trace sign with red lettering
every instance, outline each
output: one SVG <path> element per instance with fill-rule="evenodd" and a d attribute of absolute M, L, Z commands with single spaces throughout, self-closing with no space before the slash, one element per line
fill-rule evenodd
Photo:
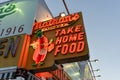
<path fill-rule="evenodd" d="M 40 22 L 36 22 L 33 27 L 33 35 L 31 35 L 31 40 L 29 50 L 29 54 L 26 67 L 25 68 L 30 70 L 43 71 L 51 70 L 56 68 L 55 65 L 56 64 L 60 64 L 72 62 L 87 60 L 89 59 L 89 52 L 88 47 L 85 30 L 83 22 L 82 13 L 80 12 L 81 13 L 76 13 L 63 17 L 59 17 L 52 19 L 48 21 Z"/>

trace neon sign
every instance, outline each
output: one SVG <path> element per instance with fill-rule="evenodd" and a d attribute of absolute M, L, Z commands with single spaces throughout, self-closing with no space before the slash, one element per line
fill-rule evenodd
<path fill-rule="evenodd" d="M 54 26 L 60 24 L 67 23 L 78 20 L 80 16 L 78 15 L 80 14 L 77 13 L 63 17 L 56 18 L 43 22 L 36 22 L 34 25 L 34 30 L 45 28 L 52 26 Z"/>
<path fill-rule="evenodd" d="M 28 61 L 26 68 L 26 69 L 31 70 L 33 70 L 32 69 L 37 71 L 38 68 L 41 71 L 45 71 L 49 69 L 51 70 L 56 68 L 55 64 L 60 64 L 79 61 L 86 60 L 90 59 L 89 58 L 89 54 L 88 45 L 87 43 L 85 31 L 82 17 L 82 13 L 76 13 L 67 16 L 63 18 L 64 17 L 60 17 L 53 19 L 50 20 L 48 21 L 34 23 L 37 24 L 33 26 L 33 34 L 31 36 L 31 40 L 30 44 L 32 47 L 30 45 L 29 50 L 29 53 L 28 51 L 29 57 L 27 61 Z M 52 28 L 49 30 L 44 30 L 44 28 Z M 46 40 L 41 38 L 43 35 L 46 39 Z M 61 26 L 59 27 L 54 27 L 53 29 L 53 26 Z M 40 31 L 39 35 L 37 32 L 37 31 Z M 45 53 L 43 58 L 43 56 L 42 52 L 43 53 Z M 35 46 L 38 44 L 40 46 Z M 67 24 L 67 26 L 65 25 L 63 24 Z M 41 56 L 41 57 L 42 58 L 38 57 Z M 50 22 L 53 21 L 52 23 Z M 36 37 L 37 34 L 38 36 Z M 45 63 L 40 63 L 43 62 Z M 52 38 L 52 42 L 51 40 Z M 38 58 L 38 62 L 37 60 Z M 38 37 L 39 36 L 41 37 Z"/>
<path fill-rule="evenodd" d="M 59 54 L 60 53 L 64 55 L 70 53 L 74 54 L 79 52 L 83 51 L 85 46 L 84 37 L 84 33 L 82 29 L 83 29 L 81 25 L 79 25 L 75 26 L 73 28 L 73 26 L 66 29 L 62 28 L 64 29 L 60 29 L 56 30 L 56 35 L 55 33 L 56 37 L 56 42 L 55 40 L 56 48 L 54 54 L 55 56 Z M 69 43 L 71 44 L 68 44 Z"/>
<path fill-rule="evenodd" d="M 6 6 L 2 7 L 0 7 L 0 18 L 3 18 L 8 15 L 15 13 L 16 12 L 15 8 L 17 7 L 13 4 L 7 4 Z"/>

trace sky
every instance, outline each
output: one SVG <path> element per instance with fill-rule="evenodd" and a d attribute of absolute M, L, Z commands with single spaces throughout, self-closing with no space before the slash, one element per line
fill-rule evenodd
<path fill-rule="evenodd" d="M 67 5 L 70 12 L 70 13 L 74 13 L 79 12 L 81 11 L 83 15 L 84 23 L 86 31 L 87 39 L 89 47 L 90 60 L 99 59 L 99 62 L 95 63 L 96 62 L 92 62 L 93 68 L 94 69 L 100 69 L 100 72 L 94 72 L 97 77 L 97 75 L 101 75 L 101 77 L 100 78 L 96 78 L 96 80 L 118 80 L 120 75 L 120 62 L 119 64 L 120 58 L 119 59 L 120 55 L 120 35 L 119 37 L 120 31 L 119 32 L 120 28 L 120 0 L 65 0 Z M 60 12 L 66 12 L 66 11 L 62 2 L 62 0 L 45 0 L 49 8 L 54 16 L 58 16 Z"/>
<path fill-rule="evenodd" d="M 100 75 L 102 76 L 100 78 L 96 78 L 96 80 L 118 80 L 120 75 L 120 62 L 119 64 L 120 58 L 120 46 L 120 35 L 119 37 L 120 31 L 120 0 L 65 0 L 69 10 L 71 14 L 74 13 L 78 12 L 82 12 L 84 23 L 85 28 L 87 37 L 87 39 L 89 47 L 90 60 L 99 59 L 99 62 L 95 63 L 96 62 L 92 62 L 93 68 L 94 69 L 100 69 L 100 72 L 95 72 L 95 76 Z M 66 12 L 66 11 L 62 2 L 62 0 L 45 0 L 50 10 L 53 15 L 54 16 L 58 16 L 60 12 Z M 5 1 L 7 0 L 0 0 L 0 2 Z"/>

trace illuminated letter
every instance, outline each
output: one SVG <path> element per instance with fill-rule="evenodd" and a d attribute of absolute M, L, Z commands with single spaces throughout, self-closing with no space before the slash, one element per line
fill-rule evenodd
<path fill-rule="evenodd" d="M 75 32 L 80 32 L 82 28 L 82 26 L 81 25 L 77 25 L 75 28 Z"/>
<path fill-rule="evenodd" d="M 4 58 L 7 58 L 8 57 L 8 53 L 10 52 L 11 49 L 12 58 L 13 56 L 14 58 L 16 51 L 17 48 L 21 37 L 19 36 L 17 36 L 15 44 L 14 42 L 14 38 L 10 38 L 6 49 L 4 53 Z"/>
<path fill-rule="evenodd" d="M 58 23 L 58 19 L 56 18 L 53 19 L 53 24 L 51 25 L 56 25 Z"/>
<path fill-rule="evenodd" d="M 73 33 L 73 27 L 69 27 L 67 31 L 67 34 Z"/>
<path fill-rule="evenodd" d="M 61 45 L 60 45 L 56 46 L 56 47 L 54 55 L 56 56 L 58 53 L 59 51 L 60 53 L 59 47 L 60 49 Z"/>
<path fill-rule="evenodd" d="M 66 16 L 65 18 L 65 22 L 70 22 L 70 16 Z"/>
<path fill-rule="evenodd" d="M 42 28 L 43 28 L 43 22 L 39 22 L 38 24 L 37 22 L 37 29 Z"/>
<path fill-rule="evenodd" d="M 49 24 L 51 27 L 54 23 L 53 24 L 54 20 L 52 18 L 49 22 Z"/>
<path fill-rule="evenodd" d="M 58 23 L 60 24 L 65 22 L 65 18 L 63 17 L 60 18 Z"/>
<path fill-rule="evenodd" d="M 62 37 L 57 37 L 56 42 L 56 44 L 60 44 L 62 40 Z"/>
<path fill-rule="evenodd" d="M 49 26 L 48 23 L 49 22 L 44 22 L 43 25 L 43 27 L 45 27 Z"/>
<path fill-rule="evenodd" d="M 72 43 L 70 46 L 69 51 L 70 53 L 74 53 L 76 50 L 76 43 Z"/>
<path fill-rule="evenodd" d="M 61 53 L 64 54 L 66 54 L 68 51 L 68 45 L 66 44 L 64 44 L 62 48 L 62 49 Z"/>
<path fill-rule="evenodd" d="M 79 52 L 83 51 L 85 45 L 84 41 L 80 41 L 79 43 L 78 41 L 77 52 Z"/>
<path fill-rule="evenodd" d="M 65 35 L 66 34 L 66 30 L 65 29 L 61 29 L 63 30 L 60 32 L 60 35 Z"/>
<path fill-rule="evenodd" d="M 80 32 L 82 33 L 78 33 L 78 40 L 83 40 L 84 38 L 84 32 Z"/>
<path fill-rule="evenodd" d="M 58 36 L 60 31 L 61 30 L 56 30 L 55 33 L 56 31 L 55 35 Z"/>
<path fill-rule="evenodd" d="M 76 41 L 77 39 L 77 34 L 72 34 L 74 35 L 70 35 L 69 40 L 69 42 Z"/>
<path fill-rule="evenodd" d="M 68 36 L 63 36 L 62 42 L 65 43 L 68 41 Z"/>
<path fill-rule="evenodd" d="M 74 13 L 76 14 L 73 14 L 73 16 L 72 20 L 73 20 L 77 21 L 75 20 L 79 19 L 79 17 L 80 17 L 78 13 Z"/>

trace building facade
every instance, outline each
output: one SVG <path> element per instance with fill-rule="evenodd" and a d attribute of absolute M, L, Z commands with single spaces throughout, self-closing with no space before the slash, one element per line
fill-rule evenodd
<path fill-rule="evenodd" d="M 74 13 L 69 15 L 63 16 L 65 17 L 58 16 L 54 18 L 53 17 L 46 4 L 44 0 L 33 0 L 35 1 L 27 0 L 11 0 L 6 2 L 0 3 L 0 79 L 7 80 L 5 79 L 14 80 L 45 80 L 93 80 L 92 77 L 88 63 L 89 57 L 89 52 L 86 34 L 82 16 L 82 12 Z"/>

